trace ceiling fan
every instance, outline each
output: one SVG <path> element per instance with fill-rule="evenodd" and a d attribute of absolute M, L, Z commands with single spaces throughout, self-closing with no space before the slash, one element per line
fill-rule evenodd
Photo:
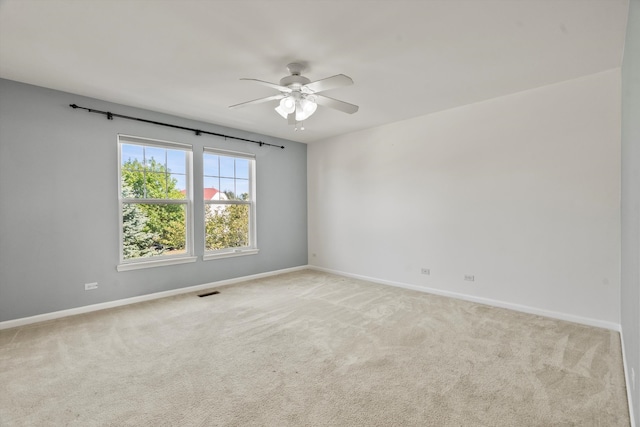
<path fill-rule="evenodd" d="M 289 63 L 287 68 L 291 75 L 285 77 L 277 84 L 255 79 L 242 78 L 241 80 L 250 80 L 277 90 L 279 94 L 230 106 L 229 108 L 235 108 L 277 100 L 281 100 L 275 109 L 283 118 L 287 119 L 290 125 L 295 125 L 295 130 L 298 130 L 298 124 L 304 130 L 303 122 L 315 112 L 318 105 L 335 109 L 350 114 L 357 113 L 359 106 L 331 98 L 320 93 L 328 90 L 346 86 L 353 84 L 353 80 L 348 76 L 341 74 L 312 82 L 301 74 L 305 67 L 298 63 Z"/>

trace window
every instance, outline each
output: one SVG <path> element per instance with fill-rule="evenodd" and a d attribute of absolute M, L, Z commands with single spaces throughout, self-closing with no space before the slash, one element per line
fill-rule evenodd
<path fill-rule="evenodd" d="M 120 232 L 120 260 L 119 271 L 145 267 L 195 261 L 193 256 L 192 227 L 191 177 L 192 149 L 190 145 L 119 135 L 119 186 L 121 227 Z"/>
<path fill-rule="evenodd" d="M 203 156 L 203 182 L 205 214 L 205 252 L 204 259 L 210 259 L 228 256 L 243 255 L 257 253 L 255 226 L 255 156 L 248 154 L 205 148 Z"/>

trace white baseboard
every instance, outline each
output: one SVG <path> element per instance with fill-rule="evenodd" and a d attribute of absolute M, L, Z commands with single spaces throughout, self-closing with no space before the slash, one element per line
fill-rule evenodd
<path fill-rule="evenodd" d="M 633 398 L 631 390 L 632 385 L 629 381 L 629 378 L 631 378 L 631 371 L 628 365 L 625 350 L 624 332 L 620 326 L 619 330 L 621 342 L 623 364 L 624 376 L 625 380 L 628 403 L 630 420 L 631 420 L 631 427 L 636 427 L 634 415 L 634 411 Z"/>
<path fill-rule="evenodd" d="M 582 324 L 620 332 L 620 324 L 558 312 L 496 300 L 426 287 L 381 279 L 329 269 L 311 265 L 306 268 L 334 274 L 368 281 L 380 284 L 388 285 L 432 294 L 454 298 L 496 307 L 504 308 L 516 311 Z"/>
<path fill-rule="evenodd" d="M 63 310 L 17 319 L 0 322 L 0 330 L 46 321 L 52 320 L 64 317 L 132 304 L 192 292 L 233 284 L 250 280 L 268 277 L 301 270 L 308 269 L 307 265 L 300 266 L 230 279 L 182 288 L 165 291 L 134 297 Z"/>
<path fill-rule="evenodd" d="M 620 325 L 615 323 L 557 312 L 516 304 L 453 292 L 399 282 L 387 280 L 310 265 L 301 266 L 213 282 L 189 287 L 170 290 L 134 297 L 80 307 L 0 322 L 0 330 L 21 326 L 44 321 L 116 307 L 212 288 L 296 271 L 310 269 L 396 287 L 444 296 L 517 311 L 612 330 L 620 332 Z"/>

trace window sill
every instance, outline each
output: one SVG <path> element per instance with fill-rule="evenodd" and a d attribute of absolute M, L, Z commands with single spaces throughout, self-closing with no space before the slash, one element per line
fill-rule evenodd
<path fill-rule="evenodd" d="M 186 257 L 163 259 L 148 261 L 133 262 L 129 263 L 124 263 L 117 265 L 117 272 L 133 270 L 156 267 L 172 265 L 188 263 L 196 262 L 197 258 L 198 257 L 192 256 Z"/>
<path fill-rule="evenodd" d="M 203 255 L 203 259 L 204 261 L 217 259 L 233 257 L 251 255 L 257 254 L 259 251 L 259 249 L 240 249 L 232 251 L 217 253 L 208 253 Z"/>

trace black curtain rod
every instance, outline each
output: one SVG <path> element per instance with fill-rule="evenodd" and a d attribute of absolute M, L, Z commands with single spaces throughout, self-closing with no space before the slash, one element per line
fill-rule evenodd
<path fill-rule="evenodd" d="M 271 146 L 283 149 L 285 148 L 284 146 L 276 145 L 260 141 L 258 141 L 232 136 L 186 127 L 150 120 L 134 117 L 108 112 L 82 107 L 75 104 L 70 104 L 69 106 L 74 109 L 82 109 L 92 113 L 98 113 L 106 116 L 108 120 L 112 120 L 115 117 L 138 121 L 162 126 L 185 130 L 193 132 L 198 136 L 205 134 L 223 137 L 226 139 L 233 139 L 257 144 L 261 146 Z"/>

